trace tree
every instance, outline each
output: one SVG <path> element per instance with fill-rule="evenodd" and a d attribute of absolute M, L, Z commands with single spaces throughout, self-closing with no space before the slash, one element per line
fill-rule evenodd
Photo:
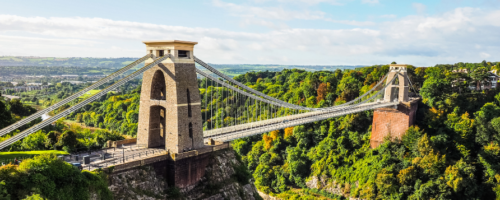
<path fill-rule="evenodd" d="M 476 82 L 476 88 L 480 88 L 478 89 L 482 90 L 482 85 L 489 85 L 491 80 L 488 70 L 486 67 L 481 67 L 477 69 L 473 71 L 473 72 L 471 75 L 472 79 Z"/>
<path fill-rule="evenodd" d="M 47 139 L 47 137 L 43 131 L 38 131 L 32 134 L 31 134 L 23 139 L 21 144 L 21 148 L 22 148 L 25 150 L 44 150 L 45 148 L 45 143 Z"/>
<path fill-rule="evenodd" d="M 303 153 L 299 146 L 294 148 L 288 148 L 287 151 L 287 161 L 290 171 L 290 180 L 293 180 L 296 185 L 303 187 L 305 187 L 305 178 L 309 175 L 308 172 L 310 165 L 308 162 L 307 156 Z"/>
<path fill-rule="evenodd" d="M 445 173 L 446 183 L 449 187 L 453 189 L 454 192 L 463 192 L 469 198 L 464 199 L 472 199 L 478 196 L 476 193 L 478 192 L 478 186 L 475 179 L 475 171 L 476 171 L 475 167 L 461 159 L 453 165 L 447 166 Z"/>
<path fill-rule="evenodd" d="M 28 196 L 22 200 L 45 200 L 45 198 L 43 198 L 39 195 L 41 194 L 35 194 Z"/>
<path fill-rule="evenodd" d="M 33 107 L 23 105 L 19 99 L 12 99 L 9 103 L 10 107 L 10 111 L 15 114 L 19 116 L 28 116 L 36 112 L 36 109 L 32 108 Z"/>
<path fill-rule="evenodd" d="M 500 144 L 500 135 L 495 129 L 491 122 L 495 118 L 500 117 L 500 107 L 493 103 L 486 103 L 480 110 L 475 113 L 477 124 L 476 123 L 477 130 L 476 137 L 476 141 L 482 145 L 486 145 L 486 144 L 494 141 Z M 495 121 L 492 123 L 496 123 L 496 119 Z"/>
<path fill-rule="evenodd" d="M 325 100 L 326 96 L 328 93 L 328 84 L 324 83 L 321 83 L 318 88 L 317 91 L 316 103 L 317 102 L 321 102 L 319 101 Z"/>
<path fill-rule="evenodd" d="M 63 132 L 59 138 L 58 145 L 59 146 L 61 146 L 69 148 L 71 150 L 75 148 L 78 143 L 76 134 L 72 131 L 68 130 L 64 132 Z"/>
<path fill-rule="evenodd" d="M 450 82 L 447 82 L 444 75 L 442 70 L 436 67 L 426 69 L 425 71 L 428 77 L 425 81 L 422 88 L 421 87 L 420 93 L 423 98 L 423 102 L 431 107 L 440 106 L 441 102 L 445 99 L 445 94 L 449 93 L 451 86 Z"/>
<path fill-rule="evenodd" d="M 5 180 L 1 180 L 3 181 L 0 181 L 0 200 L 9 200 L 11 199 L 11 195 L 8 192 L 6 186 Z"/>
<path fill-rule="evenodd" d="M 55 147 L 56 143 L 57 143 L 59 138 L 61 134 L 59 132 L 55 131 L 50 131 L 47 135 L 47 137 L 45 143 L 45 147 L 49 148 L 54 147 Z"/>
<path fill-rule="evenodd" d="M 11 114 L 7 109 L 6 105 L 1 101 L 0 102 L 0 128 L 3 128 L 11 124 L 13 119 L 12 120 Z"/>

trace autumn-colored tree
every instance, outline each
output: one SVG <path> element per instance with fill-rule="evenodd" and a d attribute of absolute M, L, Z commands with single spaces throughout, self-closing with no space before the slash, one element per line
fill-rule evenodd
<path fill-rule="evenodd" d="M 317 91 L 317 98 L 316 96 L 317 101 L 315 101 L 319 103 L 320 101 L 325 99 L 328 93 L 328 84 L 326 83 L 321 83 L 318 88 Z"/>
<path fill-rule="evenodd" d="M 417 178 L 417 169 L 413 166 L 408 167 L 408 168 L 400 170 L 399 174 L 397 176 L 398 179 L 400 184 L 405 185 L 409 185 L 413 183 Z"/>
<path fill-rule="evenodd" d="M 277 139 L 279 136 L 279 130 L 273 130 L 275 131 L 271 131 L 269 135 L 272 139 L 273 141 Z"/>
<path fill-rule="evenodd" d="M 287 127 L 289 128 L 285 128 L 284 130 L 285 134 L 284 132 L 284 137 L 285 139 L 293 135 L 293 131 L 294 127 Z"/>
<path fill-rule="evenodd" d="M 272 146 L 272 144 L 273 138 L 268 136 L 269 135 L 265 134 L 263 136 L 264 146 L 266 150 L 269 150 Z"/>

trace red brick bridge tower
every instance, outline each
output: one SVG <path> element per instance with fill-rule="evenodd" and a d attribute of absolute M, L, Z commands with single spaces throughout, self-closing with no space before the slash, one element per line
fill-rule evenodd
<path fill-rule="evenodd" d="M 193 54 L 193 49 L 197 42 L 193 42 L 174 40 L 163 40 L 161 41 L 143 41 L 146 46 L 146 52 L 154 55 L 158 58 L 167 54 L 173 55 L 172 57 L 163 61 L 159 64 L 144 72 L 140 102 L 139 119 L 137 141 L 137 145 L 144 145 L 149 148 L 164 146 L 167 151 L 171 153 L 180 153 L 202 148 L 204 147 L 203 140 L 202 120 L 201 113 L 201 104 Z M 145 61 L 146 65 L 153 62 L 153 58 Z"/>
<path fill-rule="evenodd" d="M 389 73 L 386 84 L 396 76 L 398 76 L 394 82 L 385 89 L 384 101 L 397 101 L 400 103 L 393 108 L 379 108 L 374 111 L 372 129 L 370 143 L 372 148 L 378 147 L 383 141 L 385 137 L 389 137 L 393 139 L 397 138 L 401 139 L 407 129 L 415 123 L 415 117 L 418 106 L 418 102 L 419 98 L 409 98 L 409 83 L 406 69 L 407 65 L 403 64 L 391 64 Z"/>

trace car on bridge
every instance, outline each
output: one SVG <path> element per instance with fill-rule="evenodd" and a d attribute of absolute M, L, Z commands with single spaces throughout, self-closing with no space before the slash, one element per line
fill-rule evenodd
<path fill-rule="evenodd" d="M 80 171 L 83 170 L 83 165 L 82 167 L 81 163 L 70 163 L 72 166 L 80 170 Z"/>

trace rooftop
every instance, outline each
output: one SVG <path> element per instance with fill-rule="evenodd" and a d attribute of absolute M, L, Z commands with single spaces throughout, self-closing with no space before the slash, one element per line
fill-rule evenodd
<path fill-rule="evenodd" d="M 143 43 L 147 45 L 150 44 L 161 44 L 165 45 L 170 44 L 186 44 L 195 45 L 199 43 L 197 42 L 186 41 L 178 40 L 152 40 L 148 41 L 142 41 Z"/>

